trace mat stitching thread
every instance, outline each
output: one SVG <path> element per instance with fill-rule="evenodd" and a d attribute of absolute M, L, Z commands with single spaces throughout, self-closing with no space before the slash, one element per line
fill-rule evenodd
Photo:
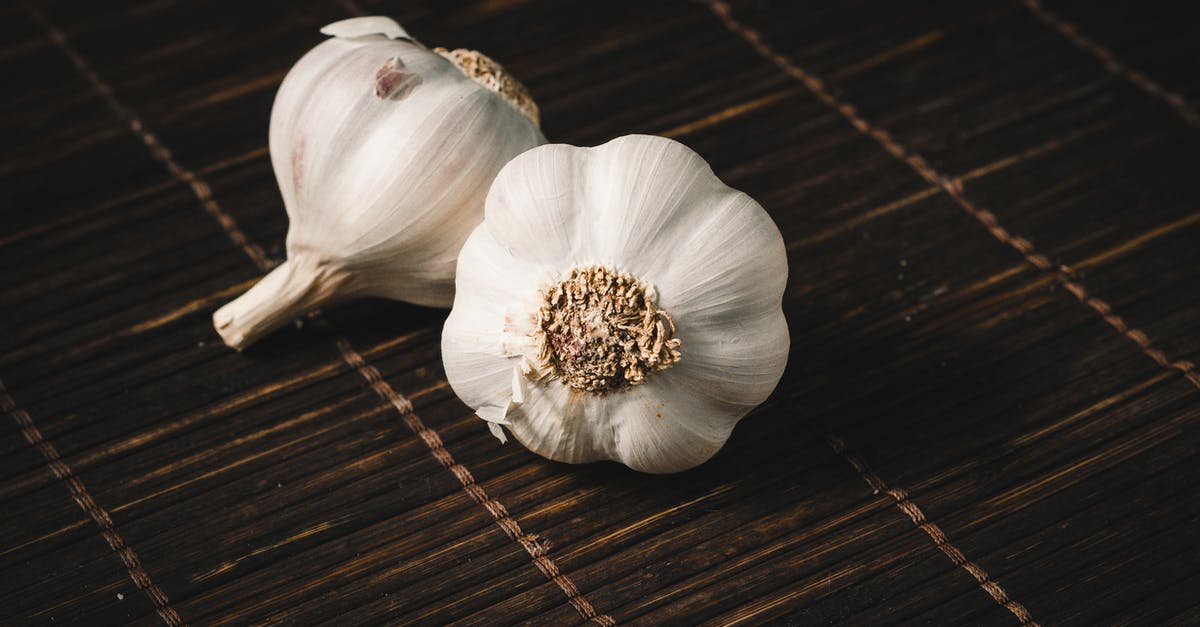
<path fill-rule="evenodd" d="M 1038 625 L 1028 610 L 1021 604 L 1011 598 L 999 583 L 992 579 L 982 567 L 970 560 L 956 547 L 951 543 L 942 529 L 935 523 L 929 521 L 922 510 L 909 496 L 905 490 L 898 488 L 891 488 L 870 468 L 865 459 L 855 452 L 848 450 L 842 439 L 829 433 L 825 440 L 836 453 L 841 455 L 876 494 L 883 493 L 891 497 L 899 509 L 908 516 L 914 525 L 929 536 L 937 548 L 943 552 L 955 566 L 960 567 L 973 577 L 980 587 L 1000 605 L 1009 611 L 1024 625 L 1031 627 Z"/>
<path fill-rule="evenodd" d="M 547 556 L 549 542 L 535 534 L 526 534 L 516 520 L 512 518 L 504 505 L 488 494 L 465 466 L 456 462 L 435 431 L 427 427 L 413 411 L 412 403 L 388 385 L 377 368 L 368 364 L 346 339 L 338 335 L 335 341 L 344 359 L 357 370 L 375 392 L 394 406 L 409 429 L 421 438 L 441 465 L 455 475 L 469 496 L 477 503 L 484 507 L 509 538 L 521 545 L 531 557 L 535 566 L 545 577 L 557 585 L 567 597 L 569 602 L 584 618 L 606 626 L 616 625 L 616 621 L 609 616 L 598 614 L 593 607 L 582 595 L 571 579 L 560 572 L 556 564 Z"/>
<path fill-rule="evenodd" d="M 108 512 L 96 502 L 81 480 L 75 475 L 71 467 L 64 461 L 56 448 L 47 440 L 26 411 L 18 407 L 0 379 L 0 410 L 10 414 L 17 423 L 25 440 L 40 451 L 50 470 L 57 480 L 64 482 L 73 500 L 101 529 L 102 536 L 112 551 L 116 553 L 125 566 L 130 578 L 136 586 L 150 597 L 160 618 L 168 625 L 175 627 L 185 624 L 164 593 L 153 581 L 133 549 L 116 530 L 115 525 Z"/>
<path fill-rule="evenodd" d="M 858 115 L 853 107 L 839 101 L 828 91 L 823 82 L 809 74 L 769 47 L 758 32 L 736 20 L 728 4 L 719 0 L 709 0 L 708 6 L 727 28 L 744 39 L 760 54 L 791 76 L 800 81 L 824 103 L 837 110 L 860 131 L 876 139 L 889 153 L 910 165 L 926 180 L 948 191 L 953 190 L 961 200 L 962 181 L 941 176 L 919 155 L 910 153 L 896 142 L 887 131 L 873 127 Z M 908 516 L 915 526 L 928 535 L 938 549 L 946 555 L 954 565 L 968 572 L 994 601 L 1012 613 L 1022 625 L 1038 625 L 1024 606 L 1010 598 L 1006 591 L 977 564 L 967 559 L 963 553 L 949 541 L 944 532 L 934 523 L 928 521 L 920 507 L 901 489 L 891 489 L 872 471 L 861 456 L 849 451 L 840 438 L 831 435 L 826 438 L 832 449 L 847 461 L 875 493 L 885 492 L 894 499 L 898 508 Z M 986 218 L 977 210 L 971 214 L 984 223 L 997 238 L 1022 252 L 1028 261 L 1045 270 L 1052 267 L 1048 259 L 1033 252 L 1032 244 L 1023 238 L 1013 237 L 999 225 L 989 212 Z"/>
<path fill-rule="evenodd" d="M 1063 20 L 1043 6 L 1039 0 L 1021 0 L 1022 4 L 1040 21 L 1056 31 L 1078 48 L 1096 58 L 1110 73 L 1131 83 L 1152 97 L 1162 101 L 1172 108 L 1190 125 L 1200 127 L 1200 112 L 1193 108 L 1181 94 L 1168 90 L 1140 71 L 1132 68 L 1119 61 L 1112 51 L 1080 32 L 1074 24 Z"/>
<path fill-rule="evenodd" d="M 263 250 L 249 239 L 228 214 L 219 207 L 213 198 L 211 188 L 194 173 L 181 167 L 154 133 L 145 128 L 140 119 L 117 99 L 110 85 L 101 78 L 68 42 L 64 34 L 50 23 L 40 10 L 30 5 L 28 10 L 54 43 L 69 59 L 75 67 L 87 80 L 110 109 L 129 124 L 130 129 L 146 146 L 154 158 L 164 165 L 175 179 L 188 185 L 200 201 L 206 212 L 214 218 L 229 237 L 261 268 L 269 268 L 273 265 Z"/>
<path fill-rule="evenodd" d="M 616 621 L 608 615 L 598 614 L 567 575 L 562 574 L 554 561 L 548 556 L 549 542 L 535 534 L 527 534 L 499 501 L 487 494 L 466 467 L 456 462 L 435 431 L 427 427 L 414 412 L 411 401 L 393 389 L 383 378 L 377 368 L 366 363 L 365 358 L 340 334 L 333 332 L 335 343 L 343 360 L 360 374 L 374 391 L 397 410 L 406 426 L 423 440 L 437 461 L 454 475 L 471 499 L 485 508 L 508 537 L 519 544 L 530 556 L 535 567 L 567 596 L 567 600 L 583 618 L 605 626 L 616 626 Z M 182 167 L 158 138 L 137 116 L 117 99 L 112 89 L 70 45 L 65 36 L 31 6 L 30 11 L 93 87 L 113 112 L 128 122 L 130 128 L 175 178 L 189 185 L 208 213 L 213 216 L 231 240 L 263 271 L 270 270 L 274 265 L 259 246 L 242 231 L 234 219 L 219 206 L 209 186 L 193 172 Z M 332 325 L 318 315 L 313 318 L 333 331 Z"/>
<path fill-rule="evenodd" d="M 961 180 L 943 175 L 933 168 L 923 156 L 904 147 L 886 130 L 872 125 L 859 115 L 855 107 L 836 99 L 823 82 L 769 47 L 760 33 L 734 19 L 729 5 L 721 0 L 709 0 L 708 5 L 715 15 L 731 30 L 747 41 L 759 54 L 802 83 L 823 103 L 835 109 L 858 130 L 876 140 L 887 152 L 908 165 L 929 183 L 940 188 L 955 201 L 966 213 L 981 223 L 994 238 L 1016 250 L 1026 261 L 1040 270 L 1049 273 L 1081 303 L 1094 310 L 1104 321 L 1139 347 L 1143 353 L 1162 367 L 1178 371 L 1200 390 L 1200 374 L 1193 363 L 1188 361 L 1170 361 L 1162 351 L 1154 346 L 1148 335 L 1139 329 L 1132 327 L 1104 300 L 1089 295 L 1086 289 L 1076 278 L 1076 272 L 1066 264 L 1055 266 L 1048 257 L 1038 252 L 1028 239 L 1011 233 L 1001 225 L 993 213 L 978 206 L 966 196 Z"/>

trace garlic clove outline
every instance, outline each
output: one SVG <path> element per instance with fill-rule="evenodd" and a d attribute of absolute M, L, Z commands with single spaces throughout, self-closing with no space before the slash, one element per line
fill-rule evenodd
<path fill-rule="evenodd" d="M 678 472 L 702 463 L 718 451 L 741 418 L 770 395 L 783 373 L 789 350 L 789 335 L 781 304 L 787 276 L 786 252 L 779 229 L 756 201 L 721 182 L 701 157 L 680 143 L 660 137 L 633 134 L 594 148 L 550 144 L 527 151 L 506 165 L 489 190 L 483 223 L 473 232 L 459 255 L 455 302 L 442 334 L 443 361 L 454 392 L 496 430 L 507 429 L 521 444 L 550 459 L 572 463 L 609 459 L 648 473 Z M 549 333 L 545 328 L 547 295 L 570 280 L 587 282 L 588 289 L 574 290 L 570 307 L 584 302 L 574 322 Z M 658 346 L 676 339 L 677 357 L 652 364 L 659 354 L 638 344 L 653 340 Z M 605 296 L 618 292 L 631 296 L 613 305 Z M 595 378 L 596 364 L 614 366 Z M 645 334 L 641 331 L 661 322 L 659 333 Z"/>
<path fill-rule="evenodd" d="M 241 350 L 272 330 L 321 306 L 361 296 L 390 298 L 427 306 L 448 307 L 452 302 L 457 250 L 481 219 L 484 198 L 495 175 L 514 155 L 546 142 L 537 125 L 537 110 L 524 87 L 485 55 L 469 51 L 432 51 L 415 41 L 395 21 L 379 16 L 341 20 L 321 30 L 334 36 L 307 53 L 285 77 L 272 107 L 269 143 L 272 163 L 290 223 L 287 239 L 287 261 L 255 287 L 214 314 L 214 327 L 229 346 Z"/>

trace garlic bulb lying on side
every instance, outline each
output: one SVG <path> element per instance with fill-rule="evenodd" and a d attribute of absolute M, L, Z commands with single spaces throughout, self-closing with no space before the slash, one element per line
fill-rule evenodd
<path fill-rule="evenodd" d="M 593 149 L 550 144 L 523 153 L 501 170 L 487 197 L 484 222 L 473 232 L 459 255 L 455 303 L 444 329 L 442 344 L 445 371 L 455 392 L 504 440 L 503 424 L 529 449 L 553 460 L 575 463 L 611 458 L 639 471 L 658 473 L 681 471 L 703 463 L 720 449 L 739 420 L 772 392 L 784 371 L 790 340 L 781 304 L 788 270 L 782 235 L 765 210 L 751 198 L 722 184 L 700 156 L 676 141 L 650 136 L 625 136 Z"/>
<path fill-rule="evenodd" d="M 482 218 L 483 201 L 494 177 L 513 156 L 546 141 L 538 129 L 538 110 L 522 86 L 484 55 L 465 50 L 428 49 L 411 39 L 397 23 L 381 16 L 343 20 L 321 30 L 332 37 L 306 54 L 285 77 L 272 108 L 269 139 L 272 162 L 290 222 L 287 243 L 288 260 L 242 296 L 214 313 L 214 325 L 227 344 L 240 350 L 266 333 L 322 305 L 356 296 L 379 296 L 430 306 L 451 305 L 455 262 L 462 243 Z"/>

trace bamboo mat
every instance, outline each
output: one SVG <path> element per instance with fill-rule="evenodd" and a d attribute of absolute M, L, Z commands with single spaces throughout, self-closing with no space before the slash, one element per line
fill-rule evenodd
<path fill-rule="evenodd" d="M 124 5 L 54 0 L 0 8 L 3 152 L 0 272 L 0 624 L 492 623 L 791 624 L 1195 624 L 1200 621 L 1200 466 L 1200 316 L 1200 217 L 1193 185 L 1200 171 L 1200 15 L 1195 7 L 1073 0 L 903 3 L 849 2 L 330 1 L 161 1 Z M 724 450 L 704 467 L 677 476 L 642 476 L 612 464 L 565 467 L 497 442 L 445 384 L 437 343 L 445 312 L 377 300 L 346 304 L 238 355 L 219 343 L 209 316 L 281 256 L 287 224 L 265 150 L 269 106 L 284 71 L 317 41 L 320 25 L 360 12 L 392 15 L 427 44 L 481 49 L 504 64 L 532 89 L 549 139 L 590 146 L 634 131 L 674 137 L 698 150 L 728 183 L 753 195 L 774 215 L 789 245 L 790 277 L 785 301 L 794 347 L 777 394 L 740 424 Z"/>

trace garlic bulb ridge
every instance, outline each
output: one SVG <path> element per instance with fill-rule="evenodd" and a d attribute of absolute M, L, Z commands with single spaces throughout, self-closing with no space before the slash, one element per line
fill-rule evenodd
<path fill-rule="evenodd" d="M 287 239 L 288 259 L 248 292 L 214 313 L 214 325 L 226 343 L 239 350 L 273 329 L 323 305 L 360 296 L 386 297 L 429 306 L 450 306 L 453 297 L 455 264 L 459 248 L 482 217 L 483 200 L 496 173 L 515 155 L 546 142 L 537 125 L 537 109 L 524 87 L 494 62 L 476 51 L 432 51 L 417 43 L 396 22 L 382 16 L 344 20 L 321 29 L 332 37 L 311 50 L 293 67 L 281 85 L 272 110 L 269 137 L 271 159 L 290 223 Z"/>
<path fill-rule="evenodd" d="M 487 197 L 483 223 L 472 233 L 459 255 L 455 302 L 443 332 L 442 347 L 447 378 L 456 392 L 503 441 L 506 429 L 526 447 L 551 459 L 573 463 L 610 459 L 644 472 L 676 472 L 704 463 L 725 443 L 736 423 L 771 393 L 782 375 L 789 349 L 788 330 L 781 307 L 788 266 L 782 236 L 768 214 L 751 198 L 724 185 L 697 154 L 672 139 L 629 135 L 592 149 L 550 144 L 530 150 L 513 159 L 498 175 Z"/>

